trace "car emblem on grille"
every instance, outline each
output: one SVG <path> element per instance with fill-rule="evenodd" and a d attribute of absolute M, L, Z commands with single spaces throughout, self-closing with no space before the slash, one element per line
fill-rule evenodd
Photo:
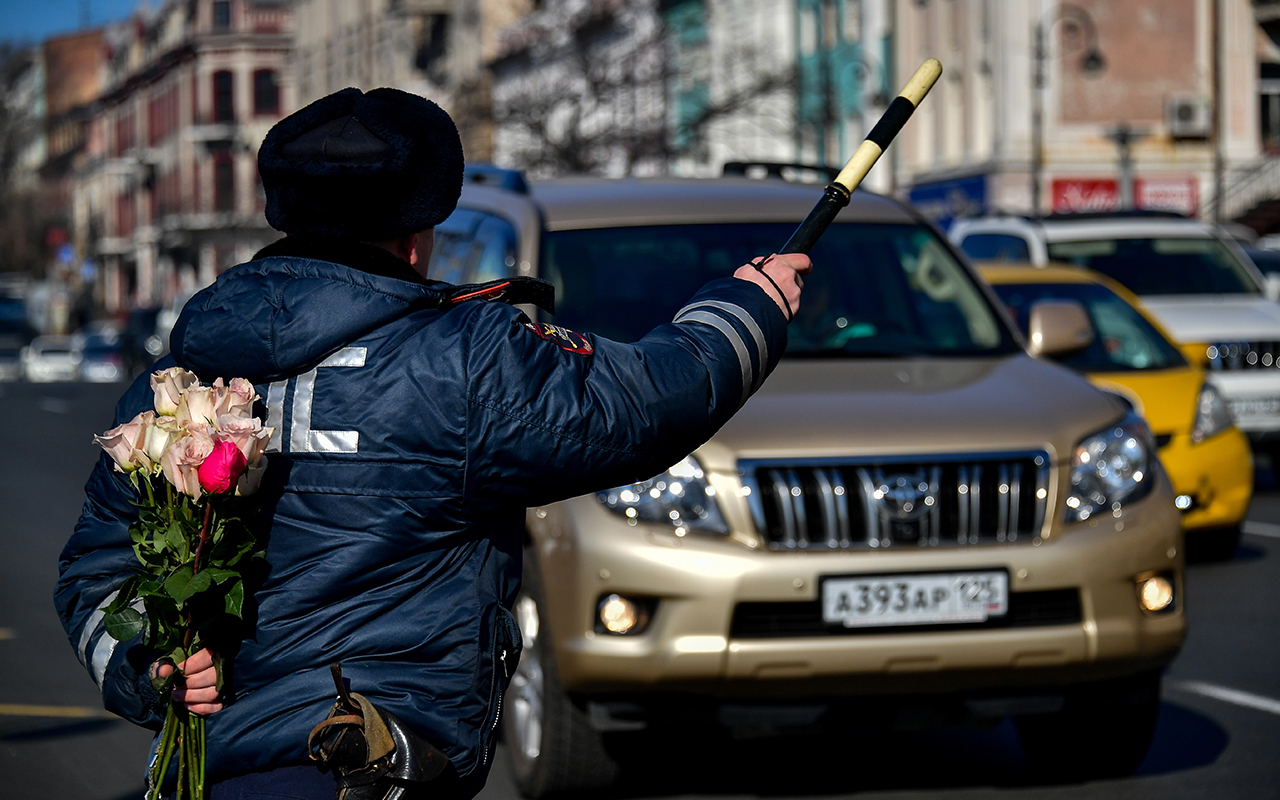
<path fill-rule="evenodd" d="M 879 514 L 886 519 L 904 521 L 919 519 L 929 512 L 936 503 L 936 498 L 929 490 L 929 485 L 922 473 L 891 475 L 879 481 L 873 494 Z"/>

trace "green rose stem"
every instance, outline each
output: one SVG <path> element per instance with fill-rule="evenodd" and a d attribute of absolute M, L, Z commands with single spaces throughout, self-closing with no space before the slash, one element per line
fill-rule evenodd
<path fill-rule="evenodd" d="M 205 719 L 186 711 L 178 711 L 171 701 L 166 712 L 156 770 L 152 780 L 153 791 L 148 800 L 156 800 L 159 796 L 162 781 L 174 754 L 178 753 L 178 795 L 182 796 L 184 787 L 189 797 L 195 800 L 204 800 L 206 754 Z M 192 576 L 199 573 L 204 550 L 211 537 L 214 505 L 206 501 L 202 523 L 192 565 Z M 183 649 L 186 658 L 190 657 L 195 631 L 193 612 L 188 607 Z M 166 485 L 170 498 L 169 511 L 172 519 L 172 485 Z"/>

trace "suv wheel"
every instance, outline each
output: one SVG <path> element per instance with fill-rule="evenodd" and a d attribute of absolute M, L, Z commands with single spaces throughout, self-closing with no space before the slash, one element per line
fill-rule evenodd
<path fill-rule="evenodd" d="M 605 749 L 602 734 L 591 727 L 585 709 L 576 704 L 560 684 L 550 643 L 541 633 L 542 622 L 539 606 L 542 586 L 534 552 L 526 549 L 523 588 L 513 610 L 522 632 L 524 650 L 506 695 L 506 710 L 502 719 L 503 738 L 509 752 L 515 784 L 523 796 L 536 800 L 565 792 L 596 790 L 610 785 L 619 776 L 620 766 Z"/>
<path fill-rule="evenodd" d="M 1015 718 L 1015 724 L 1026 755 L 1035 770 L 1043 776 L 1054 780 L 1073 781 L 1124 776 L 1132 773 L 1144 759 L 1153 739 L 1159 712 L 1161 678 L 1159 672 L 1081 686 L 1067 695 L 1062 709 L 1058 712 Z"/>

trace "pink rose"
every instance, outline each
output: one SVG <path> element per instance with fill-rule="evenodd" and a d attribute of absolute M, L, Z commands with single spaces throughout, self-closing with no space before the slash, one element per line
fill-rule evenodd
<path fill-rule="evenodd" d="M 199 466 L 197 472 L 200 485 L 211 494 L 219 494 L 228 491 L 236 482 L 247 466 L 245 456 L 232 441 L 220 440 L 214 443 L 212 451 Z"/>
<path fill-rule="evenodd" d="M 227 386 L 223 387 L 221 379 L 216 380 L 214 385 L 217 398 L 216 408 L 217 416 L 231 415 L 238 417 L 250 417 L 252 413 L 252 405 L 259 397 L 251 383 L 243 378 L 233 378 Z"/>
<path fill-rule="evenodd" d="M 150 384 L 154 394 L 154 404 L 157 413 L 164 416 L 175 416 L 183 392 L 192 386 L 198 386 L 198 380 L 195 374 L 178 367 L 173 367 L 165 370 L 156 372 L 151 375 Z"/>
<path fill-rule="evenodd" d="M 268 463 L 268 458 L 263 456 L 255 464 L 251 464 L 247 467 L 237 483 L 235 491 L 236 496 L 247 496 L 256 493 L 259 488 Z"/>
<path fill-rule="evenodd" d="M 178 491 L 198 499 L 201 495 L 201 486 L 198 473 L 198 469 L 214 450 L 214 440 L 202 434 L 190 434 L 172 443 L 166 450 L 161 460 L 162 469 L 166 477 Z"/>
<path fill-rule="evenodd" d="M 217 417 L 217 391 L 214 387 L 192 386 L 183 391 L 174 415 L 179 423 L 190 430 L 193 426 L 210 425 L 215 424 Z"/>
<path fill-rule="evenodd" d="M 160 468 L 162 458 L 169 445 L 188 434 L 172 416 L 154 417 L 154 422 L 144 430 L 136 445 L 136 459 L 141 467 L 149 473 L 155 474 Z"/>
<path fill-rule="evenodd" d="M 155 422 L 156 412 L 146 411 L 137 415 L 129 422 L 111 429 L 99 436 L 95 435 L 95 443 L 102 447 L 114 461 L 116 470 L 125 473 L 133 472 L 144 466 L 137 453 L 141 441 L 147 429 Z"/>
<path fill-rule="evenodd" d="M 254 417 L 243 417 L 229 414 L 218 417 L 217 426 L 220 433 L 219 438 L 229 440 L 237 446 L 245 457 L 248 465 L 252 466 L 256 464 L 267 446 L 274 429 L 263 427 L 260 420 Z"/>

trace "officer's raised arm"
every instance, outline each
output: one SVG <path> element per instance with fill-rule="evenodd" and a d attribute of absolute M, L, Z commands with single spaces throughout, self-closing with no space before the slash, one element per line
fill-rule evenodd
<path fill-rule="evenodd" d="M 667 468 L 711 437 L 762 384 L 785 350 L 787 321 L 799 306 L 803 275 L 812 268 L 807 255 L 793 254 L 758 259 L 736 270 L 734 277 L 711 281 L 668 322 L 631 345 L 526 319 L 513 309 L 494 306 L 475 307 L 476 323 L 470 326 L 468 450 L 472 455 L 467 484 L 467 500 L 484 506 L 490 497 L 519 498 L 531 506 L 648 477 Z"/>

